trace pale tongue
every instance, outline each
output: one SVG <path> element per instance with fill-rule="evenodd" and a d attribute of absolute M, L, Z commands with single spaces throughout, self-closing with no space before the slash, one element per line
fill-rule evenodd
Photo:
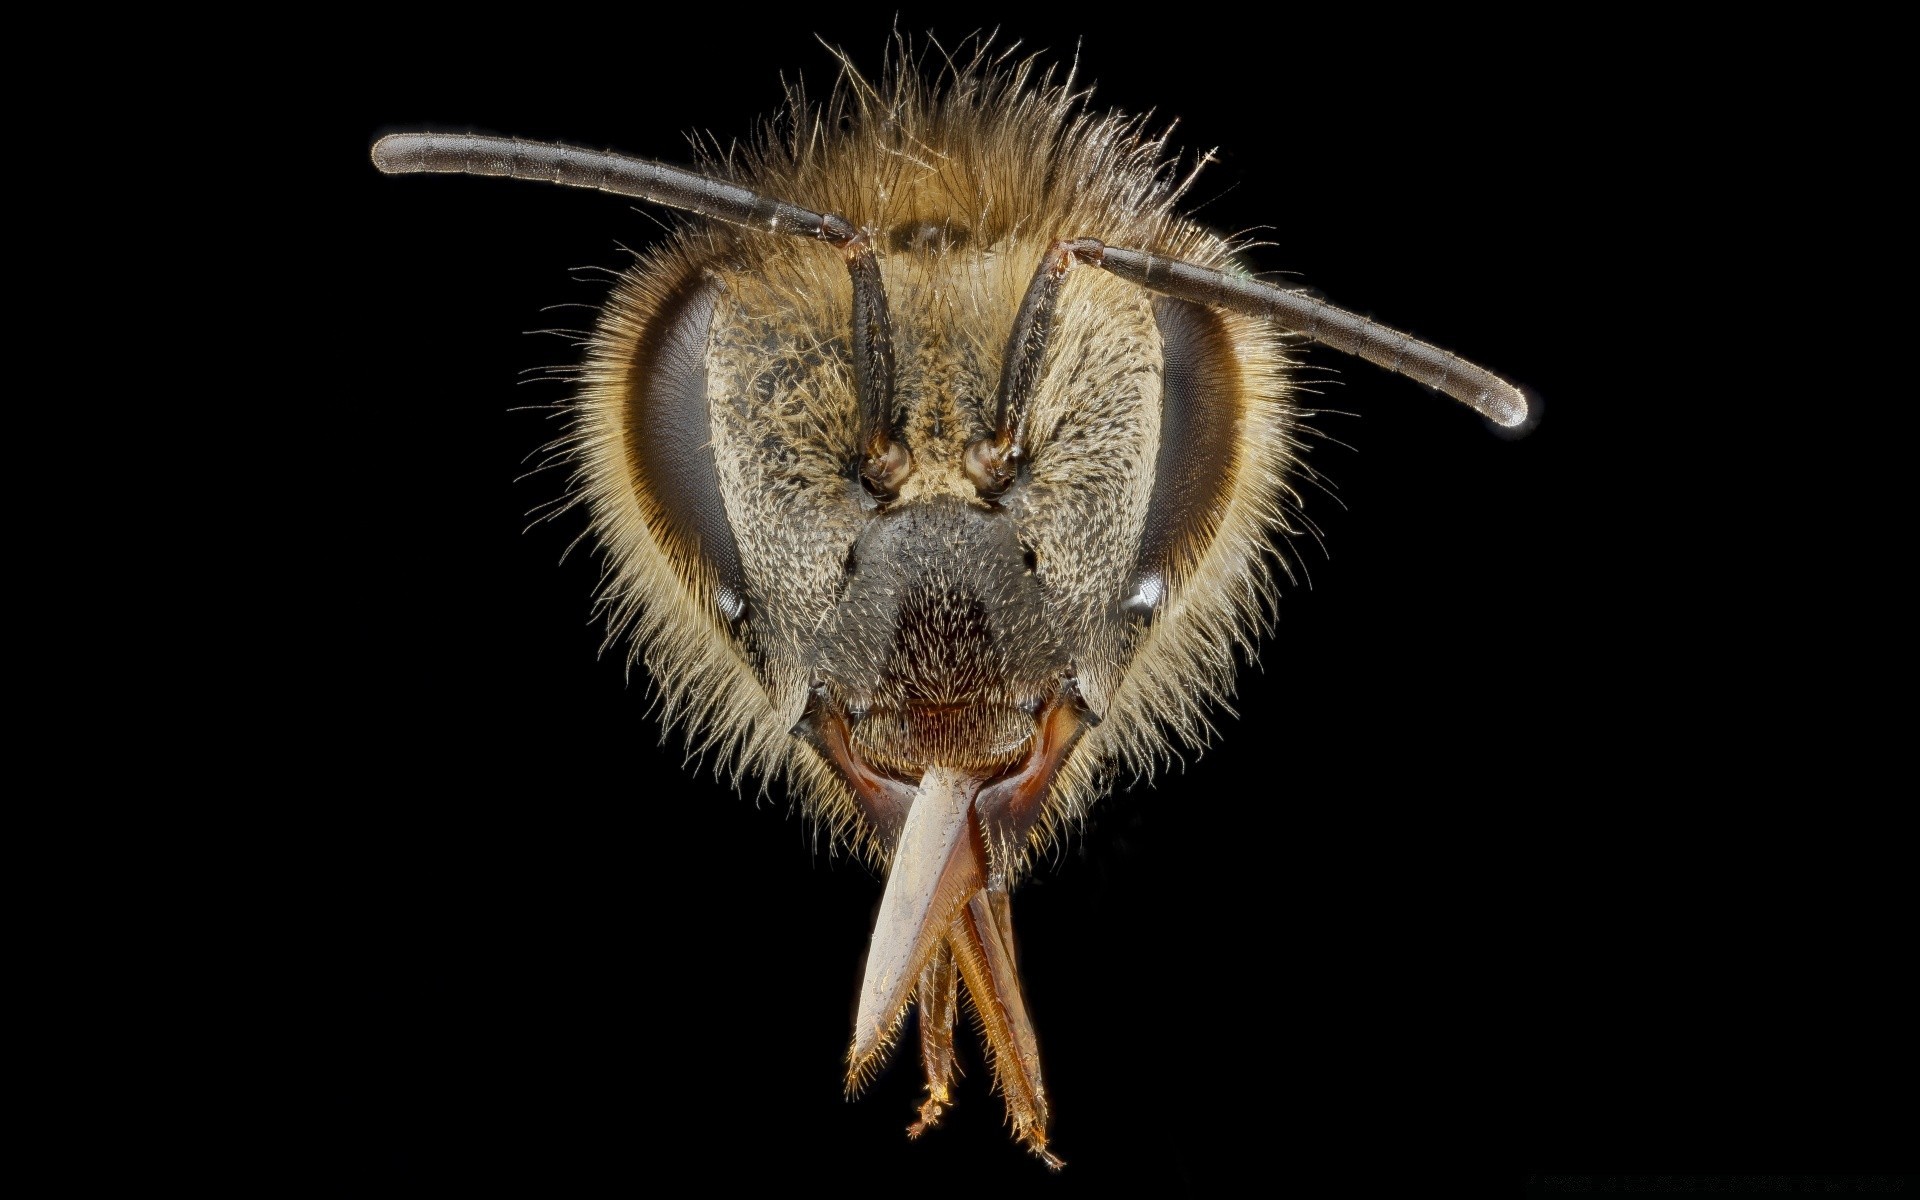
<path fill-rule="evenodd" d="M 921 780 L 895 848 L 866 963 L 851 1059 L 851 1070 L 857 1072 L 867 1058 L 883 1047 L 887 1035 L 900 1017 L 930 952 L 946 935 L 959 909 L 984 886 L 984 873 L 971 810 L 981 780 L 951 767 L 930 768 Z"/>

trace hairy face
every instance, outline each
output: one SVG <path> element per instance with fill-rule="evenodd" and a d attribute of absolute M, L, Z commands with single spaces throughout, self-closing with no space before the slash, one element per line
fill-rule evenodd
<path fill-rule="evenodd" d="M 800 781 L 812 812 L 884 863 L 893 851 L 856 778 L 866 771 L 909 783 L 934 764 L 1010 770 L 1034 749 L 1048 705 L 1069 694 L 1088 719 L 1073 751 L 1055 764 L 1029 824 L 1041 838 L 1079 817 L 1114 767 L 1149 770 L 1170 739 L 1197 739 L 1206 704 L 1232 686 L 1231 646 L 1248 644 L 1272 595 L 1268 566 L 1293 504 L 1296 419 L 1288 401 L 1280 334 L 1268 326 L 1083 270 L 1064 275 L 1022 402 L 1019 459 L 991 489 L 969 472 L 968 452 L 995 433 L 1023 302 L 1059 230 L 1094 226 L 1203 261 L 1225 261 L 1226 243 L 1171 214 L 1164 166 L 1121 118 L 1070 131 L 1060 127 L 1061 95 L 1040 106 L 1027 94 L 1011 115 L 1002 102 L 968 110 L 923 94 L 922 124 L 886 136 L 950 139 L 939 171 L 919 172 L 878 157 L 898 177 L 869 192 L 850 176 L 873 167 L 870 129 L 804 162 L 769 151 L 759 171 L 815 197 L 848 201 L 876 245 L 890 328 L 890 421 L 905 469 L 883 495 L 848 468 L 860 455 L 859 347 L 846 334 L 858 303 L 841 254 L 826 245 L 707 229 L 682 233 L 627 272 L 597 328 L 569 448 L 583 466 L 577 478 L 610 561 L 606 605 L 667 693 L 669 715 L 758 768 Z M 1045 220 L 1012 226 L 993 217 L 1030 201 L 1029 163 L 1006 143 L 1083 135 L 1060 152 L 1071 168 L 1040 193 Z M 845 729 L 852 770 L 800 725 L 823 701 Z M 1010 843 L 1017 875 L 1031 846 Z"/>

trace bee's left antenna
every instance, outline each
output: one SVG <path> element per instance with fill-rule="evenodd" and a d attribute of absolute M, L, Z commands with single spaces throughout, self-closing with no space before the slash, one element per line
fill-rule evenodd
<path fill-rule="evenodd" d="M 1412 336 L 1300 292 L 1281 289 L 1253 279 L 1138 250 L 1105 245 L 1085 237 L 1074 243 L 1077 257 L 1156 293 L 1251 315 L 1434 388 L 1471 407 L 1500 426 L 1512 428 L 1525 424 L 1530 407 L 1525 392 L 1483 368 Z"/>

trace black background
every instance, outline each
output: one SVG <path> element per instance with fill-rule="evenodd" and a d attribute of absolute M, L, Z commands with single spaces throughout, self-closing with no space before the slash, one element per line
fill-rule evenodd
<path fill-rule="evenodd" d="M 1654 50 L 1582 55 L 1544 40 L 1496 57 L 1470 28 L 1314 30 L 1257 17 L 1219 26 L 1168 11 L 1151 27 L 1069 19 L 1001 20 L 1001 39 L 1080 63 L 1097 105 L 1178 118 L 1177 147 L 1220 150 L 1189 200 L 1218 229 L 1267 228 L 1251 260 L 1519 381 L 1543 402 L 1539 428 L 1513 441 L 1443 397 L 1320 349 L 1307 359 L 1328 408 L 1311 460 L 1335 492 L 1306 494 L 1325 541 L 1289 547 L 1302 572 L 1208 753 L 1112 796 L 1015 899 L 1016 920 L 1066 1174 L 1053 1181 L 1010 1142 L 975 1041 L 948 1128 L 908 1144 L 917 1073 L 907 1057 L 853 1104 L 839 1084 L 878 878 L 813 835 L 779 793 L 736 788 L 659 737 L 647 684 L 588 618 L 596 568 L 577 515 L 526 530 L 528 511 L 559 494 L 556 474 L 520 478 L 549 435 L 560 385 L 518 380 L 574 357 L 568 343 L 525 331 L 588 324 L 604 278 L 660 227 L 625 200 L 504 180 L 378 177 L 365 152 L 380 132 L 416 128 L 518 134 L 686 162 L 686 130 L 742 136 L 779 102 L 782 71 L 824 91 L 835 68 L 816 33 L 876 72 L 891 15 L 714 16 L 682 28 L 383 31 L 351 67 L 326 145 L 343 248 L 322 270 L 350 273 L 343 395 L 316 410 L 302 436 L 331 450 L 315 688 L 330 696 L 306 770 L 336 795 L 311 820 L 325 859 L 315 907 L 345 1049 L 321 1074 L 340 1094 L 337 1160 L 431 1184 L 508 1179 L 626 1188 L 690 1172 L 718 1187 L 767 1182 L 924 1190 L 1213 1190 L 1229 1185 L 1371 1191 L 1374 1171 L 1466 1158 L 1768 1145 L 1770 1129 L 1878 1130 L 1863 1080 L 1885 1056 L 1873 995 L 1888 961 L 1823 916 L 1878 904 L 1873 864 L 1851 877 L 1817 836 L 1752 803 L 1739 740 L 1702 732 L 1725 689 L 1712 488 L 1682 468 L 1698 382 L 1646 312 L 1649 291 L 1690 294 L 1693 268 L 1646 220 L 1684 153 L 1629 100 L 1679 69 Z M 906 10 L 900 28 L 957 39 L 986 20 Z"/>

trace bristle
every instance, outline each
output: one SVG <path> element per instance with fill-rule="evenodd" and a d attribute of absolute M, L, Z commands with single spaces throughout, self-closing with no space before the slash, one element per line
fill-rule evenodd
<path fill-rule="evenodd" d="M 845 1084 L 847 1099 L 854 1099 L 874 1080 L 890 1059 L 898 1043 L 907 1013 L 918 1003 L 910 992 L 908 999 L 901 1004 L 872 1049 L 864 1056 L 856 1058 L 850 1046 Z"/>

